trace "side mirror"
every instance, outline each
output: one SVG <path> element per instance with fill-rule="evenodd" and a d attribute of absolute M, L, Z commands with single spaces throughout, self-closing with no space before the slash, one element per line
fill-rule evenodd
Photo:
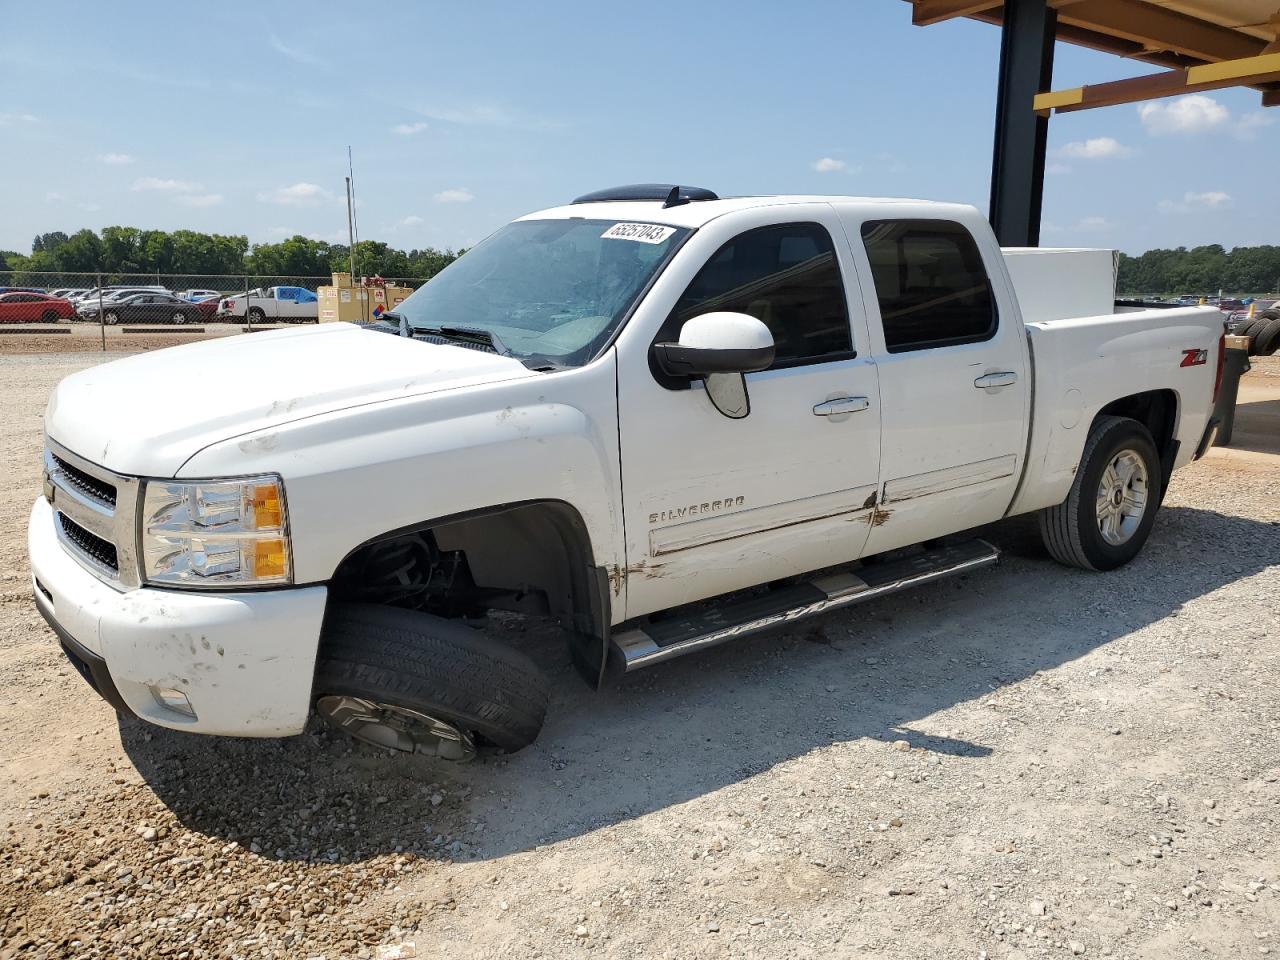
<path fill-rule="evenodd" d="M 657 343 L 653 348 L 658 365 L 669 375 L 703 379 L 708 397 L 719 412 L 732 419 L 742 419 L 751 412 L 744 374 L 766 369 L 773 363 L 775 352 L 774 340 L 766 325 L 751 315 L 732 312 L 713 312 L 694 317 L 683 325 L 678 343 Z"/>

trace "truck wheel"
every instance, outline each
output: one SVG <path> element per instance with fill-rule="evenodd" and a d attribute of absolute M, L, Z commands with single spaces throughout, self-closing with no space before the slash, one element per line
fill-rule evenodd
<path fill-rule="evenodd" d="M 549 698 L 548 685 L 536 665 L 523 654 L 465 625 L 411 610 L 367 604 L 336 603 L 327 610 L 316 671 L 317 710 L 329 724 L 359 740 L 382 747 L 459 761 L 471 760 L 480 744 L 489 743 L 512 753 L 533 742 L 542 727 Z"/>
<path fill-rule="evenodd" d="M 1280 317 L 1265 322 L 1263 326 L 1254 328 L 1255 332 L 1251 344 L 1250 355 L 1257 356 L 1270 356 L 1280 345 Z"/>
<path fill-rule="evenodd" d="M 253 307 L 248 310 L 247 316 L 250 323 L 261 323 L 265 321 L 265 313 L 261 308 Z"/>
<path fill-rule="evenodd" d="M 1130 418 L 1103 416 L 1094 421 L 1069 495 L 1063 503 L 1040 511 L 1039 520 L 1041 535 L 1049 554 L 1060 563 L 1088 570 L 1109 571 L 1128 563 L 1141 549 L 1149 534 L 1161 500 L 1161 463 L 1152 437 L 1146 426 Z"/>

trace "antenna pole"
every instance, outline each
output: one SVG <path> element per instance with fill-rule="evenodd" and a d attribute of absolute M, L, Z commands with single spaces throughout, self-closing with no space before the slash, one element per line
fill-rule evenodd
<path fill-rule="evenodd" d="M 351 275 L 351 283 L 355 285 L 355 245 L 353 211 L 353 195 L 351 179 L 349 175 L 346 179 L 346 183 L 349 243 L 349 267 Z"/>

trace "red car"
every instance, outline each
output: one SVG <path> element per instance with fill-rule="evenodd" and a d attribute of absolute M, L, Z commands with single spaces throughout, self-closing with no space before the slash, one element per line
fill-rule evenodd
<path fill-rule="evenodd" d="M 68 300 L 39 293 L 23 292 L 0 293 L 0 322 L 51 322 L 59 320 L 69 320 L 75 316 L 75 310 Z"/>
<path fill-rule="evenodd" d="M 201 319 L 206 322 L 212 320 L 220 301 L 221 296 L 216 296 L 207 299 L 196 301 L 195 305 L 200 312 Z"/>

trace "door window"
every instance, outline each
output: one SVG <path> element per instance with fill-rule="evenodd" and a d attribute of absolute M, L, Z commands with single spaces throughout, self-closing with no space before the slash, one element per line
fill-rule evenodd
<path fill-rule="evenodd" d="M 676 340 L 683 324 L 693 317 L 710 312 L 727 311 L 746 313 L 762 321 L 771 330 L 776 346 L 774 368 L 833 361 L 854 356 L 848 313 L 834 245 L 826 229 L 815 223 L 795 223 L 754 229 L 739 235 L 720 248 L 703 267 L 677 303 L 659 337 Z"/>
<path fill-rule="evenodd" d="M 875 285 L 888 352 L 894 353 L 989 340 L 997 329 L 997 312 L 992 289 L 979 249 L 968 229 L 956 222 L 927 220 L 888 220 L 864 222 L 861 232 Z"/>

